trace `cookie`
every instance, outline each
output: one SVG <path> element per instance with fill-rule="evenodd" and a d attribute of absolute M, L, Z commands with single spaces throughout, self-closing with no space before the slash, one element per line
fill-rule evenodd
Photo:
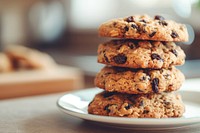
<path fill-rule="evenodd" d="M 123 38 L 127 38 L 145 40 L 167 41 L 180 41 L 185 42 L 183 41 L 188 41 L 188 34 L 186 26 L 183 24 L 177 23 L 171 20 L 165 20 L 165 18 L 161 16 L 158 16 L 158 15 L 153 18 L 147 15 L 134 15 L 136 16 L 131 16 L 124 18 L 114 19 L 104 23 L 99 27 L 99 35 L 104 37 Z"/>
<path fill-rule="evenodd" d="M 48 69 L 54 67 L 56 64 L 54 60 L 47 54 L 36 50 L 21 46 L 14 46 L 12 47 L 7 49 L 5 52 L 12 62 L 13 65 L 16 70 L 25 69 Z"/>
<path fill-rule="evenodd" d="M 169 69 L 160 69 L 156 70 L 146 69 L 134 69 L 118 67 L 113 67 L 105 66 L 96 76 L 95 81 L 95 85 L 98 87 L 110 92 L 116 92 L 132 94 L 139 94 L 154 93 L 169 92 L 177 90 L 180 88 L 185 79 L 183 74 L 179 70 L 174 67 L 173 67 Z"/>
<path fill-rule="evenodd" d="M 180 95 L 173 93 L 148 94 L 144 95 L 134 95 L 117 93 L 105 92 L 105 91 L 96 95 L 93 100 L 88 106 L 88 113 L 96 115 L 111 116 L 123 117 L 142 118 L 165 118 L 176 117 L 180 117 L 184 114 L 185 108 Z"/>
<path fill-rule="evenodd" d="M 185 54 L 183 50 L 173 42 L 148 41 L 122 40 L 111 40 L 111 41 L 100 44 L 98 48 L 98 62 L 101 63 L 114 66 L 126 67 L 135 68 L 153 68 L 157 69 L 162 68 L 168 68 L 174 65 L 183 65 L 185 61 Z"/>
<path fill-rule="evenodd" d="M 8 59 L 8 55 L 7 57 L 4 53 L 0 53 L 0 73 L 7 72 L 11 72 L 13 69 L 12 64 L 9 58 Z"/>

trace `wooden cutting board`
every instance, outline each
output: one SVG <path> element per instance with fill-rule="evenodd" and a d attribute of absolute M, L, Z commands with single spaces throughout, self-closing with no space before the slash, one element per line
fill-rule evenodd
<path fill-rule="evenodd" d="M 62 66 L 57 66 L 57 67 L 49 69 L 50 70 L 30 70 L 7 73 L 4 73 L 0 74 L 0 99 L 11 98 L 25 96 L 43 94 L 47 93 L 62 92 L 70 90 L 81 89 L 84 87 L 83 74 L 80 70 L 72 67 Z"/>

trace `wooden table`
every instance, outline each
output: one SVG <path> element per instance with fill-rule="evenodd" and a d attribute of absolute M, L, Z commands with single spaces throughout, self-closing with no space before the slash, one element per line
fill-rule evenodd
<path fill-rule="evenodd" d="M 200 124 L 189 127 L 184 128 L 159 131 L 144 131 L 125 129 L 120 129 L 108 127 L 96 124 L 76 118 L 65 114 L 59 111 L 56 105 L 56 102 L 59 97 L 63 95 L 63 93 L 59 93 L 55 94 L 51 94 L 38 96 L 34 96 L 21 98 L 2 100 L 0 102 L 0 133 L 102 133 L 106 132 L 115 133 L 121 133 L 125 132 L 130 133 L 183 133 L 200 133 Z"/>

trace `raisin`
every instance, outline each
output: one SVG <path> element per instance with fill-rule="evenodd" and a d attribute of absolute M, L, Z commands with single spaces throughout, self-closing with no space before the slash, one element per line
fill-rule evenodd
<path fill-rule="evenodd" d="M 166 21 L 162 20 L 161 19 L 158 23 L 163 26 L 167 26 L 168 24 Z"/>
<path fill-rule="evenodd" d="M 110 62 L 108 58 L 104 52 L 104 57 L 106 62 L 109 63 Z"/>
<path fill-rule="evenodd" d="M 153 92 L 158 93 L 159 91 L 158 85 L 159 83 L 159 79 L 158 78 L 154 78 L 152 81 L 152 88 Z"/>
<path fill-rule="evenodd" d="M 163 16 L 157 15 L 154 17 L 154 20 L 165 20 L 165 18 Z"/>
<path fill-rule="evenodd" d="M 151 56 L 152 60 L 155 59 L 160 60 L 164 60 L 157 54 L 153 53 Z"/>
<path fill-rule="evenodd" d="M 128 25 L 127 27 L 126 25 L 124 28 L 125 31 L 128 31 L 129 29 Z"/>
<path fill-rule="evenodd" d="M 178 55 L 177 51 L 173 49 L 173 50 L 170 51 L 177 57 Z"/>
<path fill-rule="evenodd" d="M 105 110 L 109 113 L 111 110 L 108 108 L 112 105 L 109 104 L 105 106 L 104 109 Z"/>
<path fill-rule="evenodd" d="M 119 54 L 115 56 L 114 55 L 113 59 L 116 64 L 123 64 L 127 61 L 127 57 L 123 54 Z"/>
<path fill-rule="evenodd" d="M 132 106 L 132 105 L 128 103 L 127 107 L 126 105 L 125 108 L 126 110 L 130 109 Z"/>
<path fill-rule="evenodd" d="M 126 20 L 129 24 L 129 22 L 134 22 L 134 20 L 133 16 L 128 17 Z"/>
<path fill-rule="evenodd" d="M 105 92 L 103 95 L 104 99 L 105 98 L 109 97 L 115 94 L 115 92 Z"/>
<path fill-rule="evenodd" d="M 131 27 L 135 29 L 139 30 L 139 27 L 135 24 L 131 24 Z"/>
<path fill-rule="evenodd" d="M 174 38 L 178 37 L 178 34 L 173 30 L 172 29 L 171 37 Z"/>
<path fill-rule="evenodd" d="M 148 110 L 144 110 L 143 113 L 144 114 L 146 114 L 150 112 Z"/>
<path fill-rule="evenodd" d="M 153 31 L 150 35 L 149 33 L 149 37 L 153 37 L 156 33 L 156 31 Z"/>

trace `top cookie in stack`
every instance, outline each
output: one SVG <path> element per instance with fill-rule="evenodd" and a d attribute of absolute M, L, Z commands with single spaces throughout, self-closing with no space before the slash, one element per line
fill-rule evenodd
<path fill-rule="evenodd" d="M 177 23 L 171 20 L 167 20 L 166 21 L 164 17 L 158 15 L 153 18 L 147 15 L 134 15 L 136 16 L 132 16 L 124 18 L 114 19 L 102 24 L 99 29 L 99 35 L 105 37 L 110 37 L 119 38 L 147 40 L 164 41 L 182 41 L 180 42 L 188 41 L 188 34 L 185 25 Z"/>

